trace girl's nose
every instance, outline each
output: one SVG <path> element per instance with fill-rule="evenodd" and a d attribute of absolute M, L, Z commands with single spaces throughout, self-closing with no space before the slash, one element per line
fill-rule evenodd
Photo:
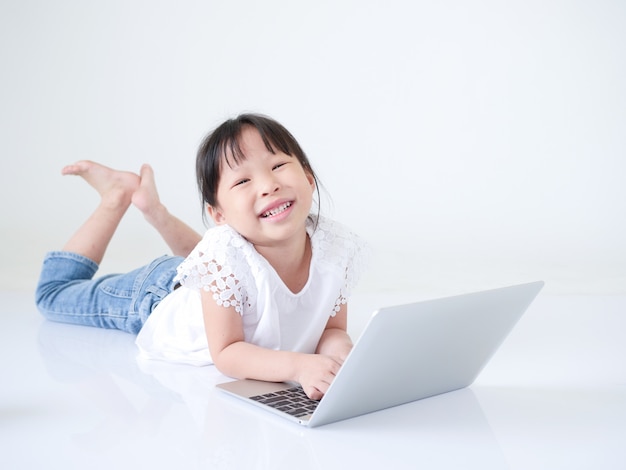
<path fill-rule="evenodd" d="M 261 195 L 266 196 L 272 194 L 280 189 L 280 185 L 277 179 L 276 179 L 271 172 L 269 175 L 262 180 L 260 188 Z"/>

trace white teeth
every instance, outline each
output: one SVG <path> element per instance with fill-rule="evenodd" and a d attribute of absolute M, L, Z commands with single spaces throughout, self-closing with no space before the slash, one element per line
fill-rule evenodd
<path fill-rule="evenodd" d="M 291 202 L 287 202 L 273 209 L 262 214 L 262 217 L 266 218 L 269 217 L 274 216 L 284 211 L 289 207 L 291 206 Z"/>

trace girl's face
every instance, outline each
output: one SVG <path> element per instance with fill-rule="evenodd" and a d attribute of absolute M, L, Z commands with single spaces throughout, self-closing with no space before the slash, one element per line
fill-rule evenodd
<path fill-rule="evenodd" d="M 277 246 L 296 237 L 303 237 L 305 232 L 305 222 L 310 213 L 315 185 L 313 176 L 305 172 L 298 159 L 278 151 L 273 153 L 267 149 L 257 130 L 253 127 L 247 125 L 242 132 L 240 138 L 240 147 L 246 157 L 231 167 L 224 159 L 222 163 L 220 179 L 217 191 L 217 206 L 208 206 L 208 212 L 217 224 L 228 224 L 255 246 Z"/>

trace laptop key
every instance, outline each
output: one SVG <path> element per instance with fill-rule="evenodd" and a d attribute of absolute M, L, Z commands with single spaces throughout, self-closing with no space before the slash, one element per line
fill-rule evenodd
<path fill-rule="evenodd" d="M 260 403 L 274 408 L 289 414 L 295 417 L 301 417 L 312 414 L 319 402 L 311 399 L 306 395 L 301 387 L 296 387 L 289 389 L 251 397 L 251 399 Z"/>

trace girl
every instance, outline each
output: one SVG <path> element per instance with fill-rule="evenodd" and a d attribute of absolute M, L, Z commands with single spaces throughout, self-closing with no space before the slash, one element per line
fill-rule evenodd
<path fill-rule="evenodd" d="M 361 270 L 361 242 L 355 235 L 330 220 L 311 214 L 314 193 L 318 192 L 317 179 L 308 159 L 293 136 L 281 124 L 264 116 L 246 114 L 225 122 L 206 137 L 198 151 L 196 163 L 197 182 L 206 211 L 216 224 L 202 238 L 183 222 L 171 215 L 159 200 L 151 167 L 143 165 L 140 175 L 114 170 L 86 160 L 64 168 L 63 173 L 82 176 L 102 196 L 100 205 L 60 252 L 47 253 L 37 291 L 37 305 L 43 315 L 52 320 L 119 329 L 138 334 L 137 341 L 142 357 L 201 365 L 214 363 L 221 372 L 232 377 L 272 381 L 294 381 L 300 383 L 310 398 L 321 399 L 353 345 L 347 333 L 347 297 Z M 92 279 L 119 222 L 132 202 L 168 243 L 175 256 L 160 257 L 147 266 L 125 274 Z"/>

